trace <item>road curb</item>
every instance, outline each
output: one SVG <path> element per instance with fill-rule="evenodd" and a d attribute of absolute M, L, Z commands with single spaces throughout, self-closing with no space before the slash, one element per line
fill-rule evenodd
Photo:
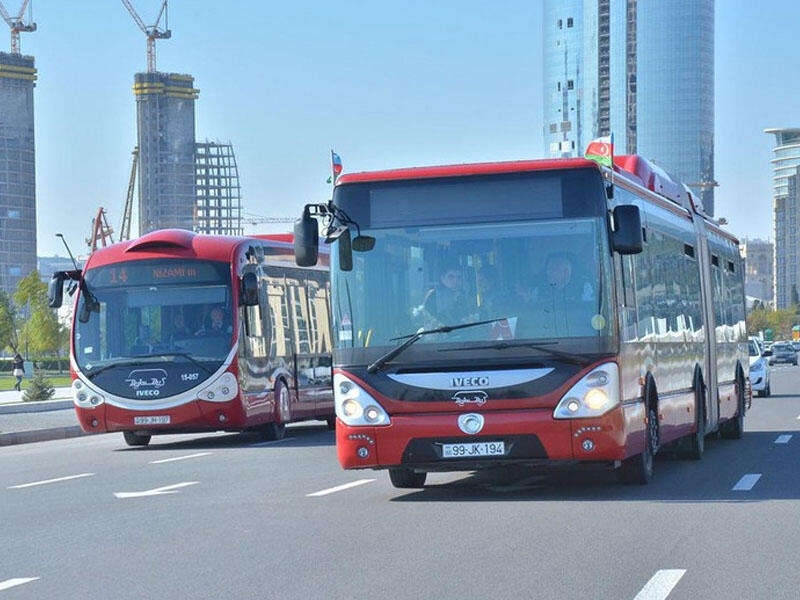
<path fill-rule="evenodd" d="M 12 414 L 42 412 L 58 410 L 72 409 L 74 405 L 72 399 L 62 399 L 60 400 L 55 400 L 31 402 L 21 402 L 0 404 L 0 414 Z"/>
<path fill-rule="evenodd" d="M 31 431 L 26 431 L 6 433 L 0 433 L 0 447 L 20 444 L 71 438 L 94 434 L 84 432 L 79 425 L 74 426 L 50 428 Z"/>

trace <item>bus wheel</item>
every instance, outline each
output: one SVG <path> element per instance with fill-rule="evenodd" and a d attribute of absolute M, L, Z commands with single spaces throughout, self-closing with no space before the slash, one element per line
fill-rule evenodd
<path fill-rule="evenodd" d="M 730 439 L 739 439 L 743 436 L 745 407 L 744 388 L 741 376 L 737 380 L 737 412 L 736 416 L 720 425 L 720 433 L 723 438 Z"/>
<path fill-rule="evenodd" d="M 652 479 L 654 457 L 658 449 L 659 439 L 657 406 L 654 401 L 648 402 L 647 423 L 645 430 L 645 447 L 643 453 L 624 459 L 617 471 L 618 479 L 624 483 L 647 484 Z"/>
<path fill-rule="evenodd" d="M 399 488 L 423 488 L 425 483 L 427 474 L 426 472 L 415 472 L 414 470 L 406 468 L 390 468 L 389 471 L 390 480 L 394 487 Z"/>
<path fill-rule="evenodd" d="M 275 388 L 275 412 L 273 416 L 274 421 L 265 425 L 260 429 L 265 440 L 278 440 L 283 438 L 285 434 L 286 423 L 291 422 L 291 411 L 289 391 L 285 384 L 281 381 L 278 381 Z"/>
<path fill-rule="evenodd" d="M 137 433 L 133 431 L 123 431 L 123 435 L 126 442 L 128 446 L 136 447 L 134 446 L 147 446 L 151 439 L 151 435 L 141 434 Z"/>

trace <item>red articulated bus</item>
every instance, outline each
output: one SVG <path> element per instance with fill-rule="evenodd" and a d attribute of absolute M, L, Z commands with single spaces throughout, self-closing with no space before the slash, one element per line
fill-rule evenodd
<path fill-rule="evenodd" d="M 740 438 L 749 397 L 743 265 L 737 240 L 706 215 L 688 189 L 638 156 L 615 156 L 612 169 L 584 159 L 558 159 L 413 168 L 341 175 L 329 203 L 307 205 L 294 231 L 297 264 L 313 265 L 317 259 L 319 220 L 331 247 L 334 388 L 338 460 L 345 469 L 387 469 L 395 487 L 423 487 L 427 472 L 469 470 L 508 464 L 565 466 L 594 462 L 615 468 L 623 481 L 646 483 L 653 475 L 653 456 L 665 447 L 696 460 L 703 455 L 706 435 L 719 432 L 726 437 Z"/>
<path fill-rule="evenodd" d="M 55 272 L 48 291 L 50 307 L 62 305 L 64 282 L 69 282 L 69 293 L 76 293 L 70 359 L 74 403 L 81 427 L 88 432 L 122 431 L 129 446 L 147 446 L 152 435 L 187 432 L 260 430 L 268 440 L 283 437 L 287 423 L 310 419 L 326 420 L 331 428 L 335 422 L 332 389 L 330 316 L 328 299 L 330 286 L 327 253 L 316 268 L 302 268 L 294 264 L 292 234 L 234 237 L 202 235 L 183 230 L 168 229 L 151 232 L 135 240 L 118 243 L 93 252 L 82 270 Z"/>

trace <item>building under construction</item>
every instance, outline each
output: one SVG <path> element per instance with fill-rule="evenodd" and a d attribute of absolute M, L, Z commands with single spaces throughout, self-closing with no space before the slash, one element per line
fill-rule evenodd
<path fill-rule="evenodd" d="M 36 268 L 36 199 L 35 176 L 34 113 L 33 91 L 37 75 L 33 57 L 14 53 L 0 52 L 0 289 L 10 294 L 16 291 L 18 282 Z"/>
<path fill-rule="evenodd" d="M 170 73 L 148 72 L 135 74 L 134 91 L 137 109 L 137 133 L 139 153 L 138 167 L 139 171 L 139 236 L 157 229 L 172 227 L 193 230 L 196 202 L 195 145 L 195 102 L 200 92 L 194 88 L 193 76 Z"/>

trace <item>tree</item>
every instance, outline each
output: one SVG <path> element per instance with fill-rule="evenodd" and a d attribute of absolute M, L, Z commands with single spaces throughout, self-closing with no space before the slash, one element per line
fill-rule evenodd
<path fill-rule="evenodd" d="M 21 325 L 19 337 L 24 340 L 26 350 L 35 354 L 50 354 L 58 352 L 63 327 L 58 321 L 55 311 L 47 305 L 47 285 L 41 281 L 38 270 L 34 270 L 19 282 L 14 300 L 18 307 L 27 307 L 27 317 Z"/>
<path fill-rule="evenodd" d="M 17 317 L 16 310 L 8 294 L 0 289 L 0 348 L 9 349 L 14 353 L 18 352 L 19 344 L 19 340 L 17 332 Z"/>

